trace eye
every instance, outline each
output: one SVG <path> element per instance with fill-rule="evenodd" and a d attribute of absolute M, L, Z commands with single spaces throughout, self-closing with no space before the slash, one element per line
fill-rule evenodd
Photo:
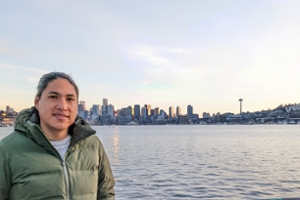
<path fill-rule="evenodd" d="M 75 101 L 75 99 L 71 97 L 67 98 L 68 101 Z"/>
<path fill-rule="evenodd" d="M 54 95 L 50 95 L 49 98 L 52 99 L 56 99 L 58 97 Z"/>

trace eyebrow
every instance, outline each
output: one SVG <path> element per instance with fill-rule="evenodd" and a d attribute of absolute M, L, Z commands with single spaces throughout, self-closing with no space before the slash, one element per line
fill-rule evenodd
<path fill-rule="evenodd" d="M 54 91 L 51 91 L 47 94 L 51 94 L 60 95 L 59 93 Z M 76 96 L 73 94 L 68 94 L 65 96 L 74 97 Z"/>

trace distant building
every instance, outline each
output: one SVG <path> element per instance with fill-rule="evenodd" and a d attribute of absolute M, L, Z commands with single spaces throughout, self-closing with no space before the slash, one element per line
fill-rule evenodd
<path fill-rule="evenodd" d="M 132 119 L 133 114 L 133 110 L 131 106 L 128 106 L 126 109 L 126 115 L 130 115 Z"/>
<path fill-rule="evenodd" d="M 80 101 L 80 105 L 82 105 L 84 111 L 85 109 L 86 111 L 86 102 L 84 101 Z"/>
<path fill-rule="evenodd" d="M 169 108 L 169 118 L 171 119 L 175 117 L 174 108 L 175 107 L 171 106 Z"/>
<path fill-rule="evenodd" d="M 107 114 L 110 116 L 114 116 L 114 106 L 111 104 L 107 106 Z"/>
<path fill-rule="evenodd" d="M 92 110 L 91 108 L 92 116 L 94 116 L 96 117 L 100 115 L 100 105 L 92 105 Z"/>
<path fill-rule="evenodd" d="M 210 113 L 203 112 L 202 117 L 205 118 L 210 118 Z"/>
<path fill-rule="evenodd" d="M 178 118 L 181 114 L 181 109 L 178 105 L 176 108 L 176 115 Z"/>
<path fill-rule="evenodd" d="M 102 116 L 104 116 L 108 115 L 108 110 L 107 105 L 102 105 L 101 111 L 102 113 L 101 112 Z"/>
<path fill-rule="evenodd" d="M 193 115 L 189 115 L 189 119 L 193 121 L 194 122 L 199 119 L 199 115 L 197 114 L 191 114 Z"/>
<path fill-rule="evenodd" d="M 187 115 L 180 115 L 178 118 L 179 125 L 180 124 L 189 124 L 189 116 Z"/>
<path fill-rule="evenodd" d="M 86 119 L 88 118 L 88 110 L 84 110 L 83 114 L 83 118 Z"/>
<path fill-rule="evenodd" d="M 151 113 L 150 116 L 154 116 L 155 110 L 153 109 L 151 109 Z"/>
<path fill-rule="evenodd" d="M 154 110 L 154 116 L 155 116 L 159 115 L 159 111 L 160 113 L 159 108 L 160 107 L 156 107 Z"/>
<path fill-rule="evenodd" d="M 188 105 L 187 108 L 187 115 L 192 116 L 193 114 L 193 107 L 190 105 Z"/>
<path fill-rule="evenodd" d="M 78 107 L 78 115 L 83 118 L 86 119 L 85 116 L 84 110 L 85 111 L 86 110 L 85 101 L 80 101 Z"/>
<path fill-rule="evenodd" d="M 141 114 L 140 121 L 143 125 L 144 124 L 146 123 L 147 115 L 147 111 L 146 107 L 142 107 L 141 110 Z"/>
<path fill-rule="evenodd" d="M 9 114 L 10 112 L 10 106 L 6 106 L 6 113 Z"/>
<path fill-rule="evenodd" d="M 167 114 L 164 110 L 160 110 L 159 117 L 160 115 L 162 119 L 163 119 L 167 118 Z"/>
<path fill-rule="evenodd" d="M 134 118 L 139 119 L 141 114 L 140 111 L 140 105 L 134 105 Z"/>
<path fill-rule="evenodd" d="M 144 106 L 146 109 L 146 116 L 151 116 L 151 105 L 149 104 L 145 104 Z"/>
<path fill-rule="evenodd" d="M 141 112 L 141 116 L 146 117 L 147 115 L 147 109 L 144 107 L 142 107 Z"/>
<path fill-rule="evenodd" d="M 108 106 L 108 99 L 107 98 L 103 98 L 103 106 Z"/>

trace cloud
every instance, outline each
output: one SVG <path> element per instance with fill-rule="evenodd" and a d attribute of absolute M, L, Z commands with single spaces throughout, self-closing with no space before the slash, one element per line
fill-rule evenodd
<path fill-rule="evenodd" d="M 29 77 L 28 80 L 29 82 L 34 83 L 38 83 L 39 79 L 40 78 L 34 77 Z"/>
<path fill-rule="evenodd" d="M 148 85 L 149 83 L 149 81 L 142 81 L 143 86 L 144 85 Z"/>
<path fill-rule="evenodd" d="M 174 83 L 179 80 L 183 80 L 191 75 L 195 71 L 190 67 L 181 65 L 181 60 L 177 56 L 178 53 L 185 54 L 192 52 L 191 50 L 185 49 L 173 49 L 158 47 L 140 46 L 135 48 L 132 52 L 133 52 L 133 56 L 136 61 L 144 63 L 145 64 L 137 64 L 142 66 L 144 72 L 149 82 L 157 80 L 164 80 L 169 81 Z M 187 59 L 187 57 L 184 58 Z"/>
<path fill-rule="evenodd" d="M 188 49 L 178 48 L 174 49 L 170 49 L 170 52 L 180 54 L 188 54 L 192 53 L 192 51 Z"/>

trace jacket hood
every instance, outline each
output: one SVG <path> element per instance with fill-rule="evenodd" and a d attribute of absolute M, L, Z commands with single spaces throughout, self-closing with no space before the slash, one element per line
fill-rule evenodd
<path fill-rule="evenodd" d="M 39 116 L 38 111 L 35 107 L 30 107 L 32 108 L 25 109 L 21 111 L 18 115 L 16 119 L 15 130 L 21 132 L 27 136 L 28 137 L 36 141 L 40 141 L 41 139 L 45 137 L 40 128 L 40 120 Z M 79 116 L 77 114 L 77 116 L 74 123 L 69 127 L 69 133 L 72 137 L 71 143 L 70 146 L 87 137 L 96 133 L 96 131 L 91 128 L 88 123 Z"/>

